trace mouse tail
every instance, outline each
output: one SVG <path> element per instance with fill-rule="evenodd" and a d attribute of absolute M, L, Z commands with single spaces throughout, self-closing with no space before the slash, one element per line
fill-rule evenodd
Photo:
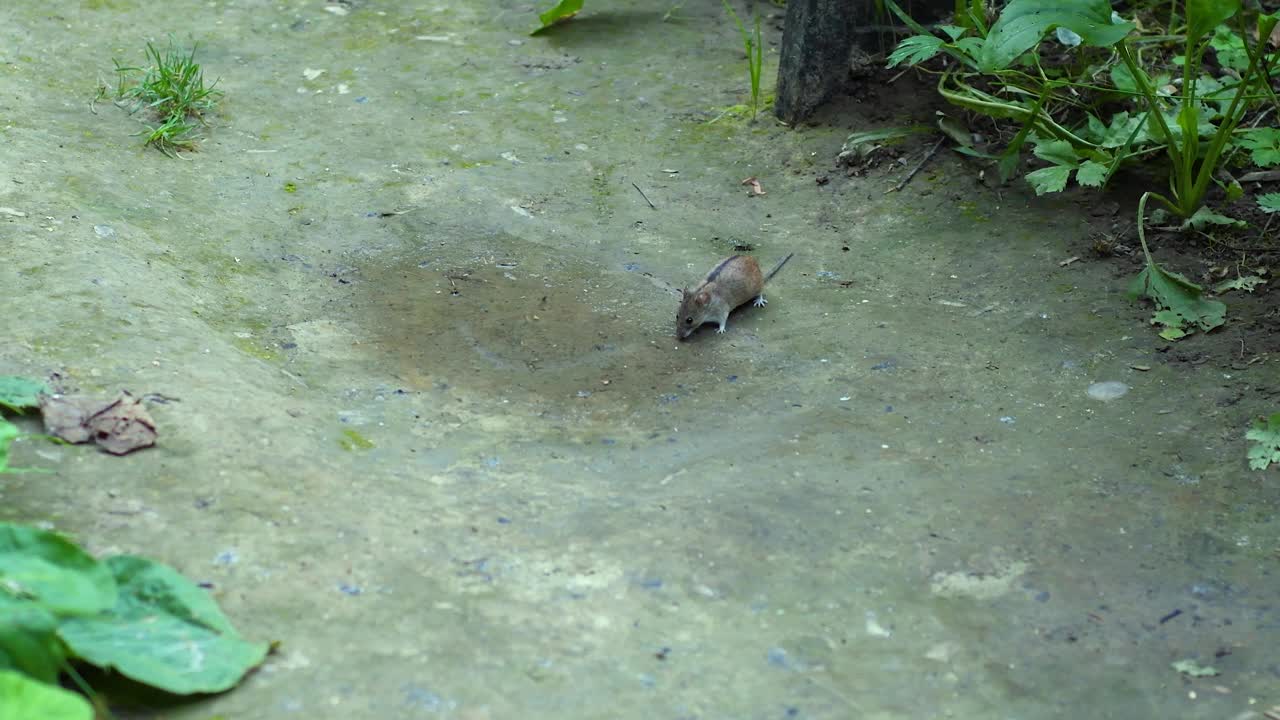
<path fill-rule="evenodd" d="M 764 282 L 767 282 L 793 257 L 794 253 L 789 253 L 779 261 L 773 267 L 764 277 Z"/>

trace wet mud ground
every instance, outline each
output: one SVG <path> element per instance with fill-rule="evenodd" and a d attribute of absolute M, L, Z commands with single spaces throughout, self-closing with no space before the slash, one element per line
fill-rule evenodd
<path fill-rule="evenodd" d="M 0 373 L 61 376 L 74 389 L 162 394 L 159 447 L 116 459 L 87 448 L 20 443 L 14 462 L 55 472 L 0 478 L 0 520 L 47 523 L 99 551 L 145 552 L 206 583 L 246 637 L 281 641 L 280 651 L 233 693 L 155 713 L 174 718 L 1257 718 L 1280 701 L 1280 492 L 1276 474 L 1248 471 L 1242 432 L 1254 415 L 1273 411 L 1274 366 L 1177 363 L 1122 291 L 1130 269 L 1087 256 L 1090 214 L 1076 199 L 1037 199 L 1016 183 L 996 191 L 975 183 L 976 168 L 944 152 L 900 193 L 885 194 L 902 170 L 846 178 L 833 164 L 848 129 L 915 121 L 928 87 L 904 78 L 865 103 L 844 103 L 803 128 L 714 116 L 746 96 L 741 42 L 717 3 L 686 3 L 672 20 L 649 2 L 597 2 L 562 32 L 530 39 L 531 7 L 513 2 L 212 2 L 184 5 L 101 0 L 0 8 L 0 204 L 23 214 L 0 217 L 5 305 Z M 138 119 L 94 96 L 99 78 L 173 31 L 226 93 L 199 152 L 172 159 L 140 145 Z M 769 305 L 734 313 L 727 332 L 674 341 L 674 291 L 738 247 L 747 245 L 765 263 L 797 253 L 768 289 Z M 1106 403 L 1085 394 L 1095 381 L 1123 381 L 1131 391 Z M 1191 679 L 1170 668 L 1183 658 L 1216 668 L 1218 676 Z M 751 198 L 740 180 L 756 175 L 768 194 Z M 1178 352 L 1213 346 L 1214 335 L 1180 342 Z"/>

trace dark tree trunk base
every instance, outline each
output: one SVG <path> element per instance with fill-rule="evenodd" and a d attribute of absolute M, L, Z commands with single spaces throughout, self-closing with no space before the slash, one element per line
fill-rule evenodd
<path fill-rule="evenodd" d="M 849 74 L 851 52 L 856 48 L 872 55 L 881 51 L 882 45 L 891 46 L 892 39 L 880 37 L 879 28 L 888 24 L 888 18 L 876 18 L 875 0 L 788 0 L 777 83 L 775 115 L 785 123 L 793 124 L 806 118 L 842 87 Z M 913 3 L 913 15 L 936 17 L 953 7 L 953 0 L 929 0 Z"/>

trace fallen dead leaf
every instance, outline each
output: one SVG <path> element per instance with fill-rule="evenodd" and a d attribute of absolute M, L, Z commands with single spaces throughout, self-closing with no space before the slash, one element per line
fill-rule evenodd
<path fill-rule="evenodd" d="M 745 186 L 750 186 L 750 195 L 754 195 L 761 196 L 767 194 L 763 189 L 758 179 L 754 176 L 742 180 L 741 184 Z"/>
<path fill-rule="evenodd" d="M 73 443 L 95 442 L 110 454 L 123 455 L 137 449 L 154 446 L 157 436 L 155 425 L 142 401 L 123 391 L 115 398 L 69 395 L 41 395 L 40 404 L 46 432 Z"/>

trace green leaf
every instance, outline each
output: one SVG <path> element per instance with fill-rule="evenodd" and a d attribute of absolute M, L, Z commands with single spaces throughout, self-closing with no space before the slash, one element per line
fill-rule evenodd
<path fill-rule="evenodd" d="M 1231 203 L 1241 199 L 1244 195 L 1244 189 L 1237 179 L 1231 178 L 1230 182 L 1225 184 L 1215 180 L 1224 190 L 1226 202 Z"/>
<path fill-rule="evenodd" d="M 1191 329 L 1198 328 L 1207 332 L 1225 323 L 1226 306 L 1218 301 L 1204 299 L 1202 288 L 1178 273 L 1166 271 L 1152 261 L 1130 284 L 1128 291 L 1131 297 L 1145 296 L 1151 299 L 1159 311 L 1153 316 L 1152 324 L 1161 324 L 1177 332 L 1177 337 L 1184 335 Z"/>
<path fill-rule="evenodd" d="M 972 147 L 973 143 L 973 132 L 962 122 L 942 113 L 938 113 L 937 124 L 942 133 L 954 141 L 960 147 Z"/>
<path fill-rule="evenodd" d="M 1225 25 L 1219 25 L 1214 31 L 1210 44 L 1214 49 L 1219 64 L 1243 73 L 1248 69 L 1249 57 L 1247 49 L 1242 38 Z"/>
<path fill-rule="evenodd" d="M 904 39 L 891 54 L 888 59 L 886 68 L 892 68 L 904 62 L 909 66 L 915 65 L 930 59 L 940 52 L 944 44 L 943 40 L 935 36 L 929 35 L 916 35 Z"/>
<path fill-rule="evenodd" d="M 570 19 L 580 12 L 584 4 L 584 0 L 561 0 L 550 9 L 539 14 L 540 27 L 532 31 L 529 35 L 537 35 L 558 24 Z"/>
<path fill-rule="evenodd" d="M 982 48 L 985 44 L 985 39 L 980 37 L 973 36 L 962 38 L 954 43 L 955 47 L 975 63 L 982 52 Z"/>
<path fill-rule="evenodd" d="M 942 25 L 937 28 L 944 32 L 954 42 L 967 32 L 967 28 L 951 25 Z"/>
<path fill-rule="evenodd" d="M 1128 66 L 1120 63 L 1116 63 L 1111 66 L 1110 73 L 1112 84 L 1119 90 L 1130 93 L 1134 93 L 1138 92 L 1138 86 Z"/>
<path fill-rule="evenodd" d="M 1257 197 L 1256 199 L 1260 209 L 1267 213 L 1271 213 L 1280 212 L 1280 193 L 1269 193 Z"/>
<path fill-rule="evenodd" d="M 1065 188 L 1071 172 L 1073 168 L 1068 166 L 1055 165 L 1028 173 L 1024 176 L 1026 180 L 1035 190 L 1037 195 L 1061 191 Z"/>
<path fill-rule="evenodd" d="M 17 426 L 0 416 L 0 474 L 5 473 L 8 469 L 8 463 L 10 447 L 12 443 L 20 434 Z"/>
<path fill-rule="evenodd" d="M 68 540 L 52 532 L 0 522 L 0 592 L 15 598 L 34 600 L 49 611 L 60 615 L 93 614 L 109 609 L 117 602 L 116 586 L 109 569 Z"/>
<path fill-rule="evenodd" d="M 1058 165 L 1062 165 L 1074 168 L 1078 160 L 1077 155 L 1070 142 L 1063 140 L 1053 140 L 1048 142 L 1040 141 L 1033 150 L 1035 156 Z"/>
<path fill-rule="evenodd" d="M 1219 673 L 1216 669 L 1211 666 L 1202 666 L 1193 660 L 1188 659 L 1184 659 L 1171 664 L 1172 668 L 1178 672 L 1193 677 L 1209 677 L 1218 675 Z"/>
<path fill-rule="evenodd" d="M 1271 464 L 1280 464 L 1280 413 L 1274 413 L 1264 420 L 1260 419 L 1256 421 L 1251 429 L 1246 432 L 1246 439 L 1252 443 L 1248 451 L 1249 464 L 1251 469 L 1264 470 Z"/>
<path fill-rule="evenodd" d="M 38 407 L 38 395 L 42 393 L 50 393 L 49 388 L 42 382 L 18 376 L 0 376 L 0 406 L 19 412 L 24 409 Z"/>
<path fill-rule="evenodd" d="M 1082 186 L 1093 187 L 1101 187 L 1107 179 L 1108 171 L 1108 167 L 1092 160 L 1087 160 L 1079 165 L 1076 177 L 1077 182 Z"/>
<path fill-rule="evenodd" d="M 1238 146 L 1250 150 L 1253 163 L 1260 167 L 1268 167 L 1273 165 L 1280 164 L 1280 128 L 1267 127 L 1248 130 L 1235 136 L 1232 142 Z"/>
<path fill-rule="evenodd" d="M 0 670 L 0 720 L 93 720 L 94 714 L 93 708 L 85 698 L 55 685 L 43 683 L 13 671 Z"/>
<path fill-rule="evenodd" d="M 1218 213 L 1207 206 L 1203 206 L 1184 222 L 1184 228 L 1202 229 L 1211 225 L 1241 228 L 1247 227 L 1247 222 L 1229 217 Z"/>
<path fill-rule="evenodd" d="M 15 598 L 0 592 L 0 669 L 14 669 L 43 682 L 55 683 L 65 660 L 65 650 L 56 635 L 58 620 L 54 615 L 35 601 Z"/>
<path fill-rule="evenodd" d="M 1187 0 L 1185 4 L 1185 10 L 1187 17 L 1187 42 L 1189 46 L 1195 46 L 1216 27 L 1232 17 L 1240 10 L 1241 4 L 1240 0 Z"/>
<path fill-rule="evenodd" d="M 172 568 L 146 558 L 124 555 L 105 560 L 121 590 L 114 612 L 104 616 L 71 619 L 60 625 L 59 635 L 75 656 L 102 668 L 113 668 L 132 679 L 175 694 L 212 693 L 224 691 L 236 685 L 249 670 L 263 662 L 269 645 L 249 642 L 239 636 L 208 594 Z"/>
<path fill-rule="evenodd" d="M 1083 44 L 1102 47 L 1113 45 L 1127 35 L 1135 27 L 1130 23 L 1113 24 L 1111 6 L 1109 0 L 1011 0 L 991 29 L 983 48 L 980 67 L 985 73 L 1006 69 L 1015 59 L 1038 44 L 1045 34 L 1056 27 L 1066 27 L 1081 37 Z"/>
<path fill-rule="evenodd" d="M 1126 110 L 1113 115 L 1109 125 L 1103 125 L 1101 121 L 1092 116 L 1089 117 L 1088 130 L 1088 138 L 1104 148 L 1117 148 L 1122 147 L 1129 142 L 1140 145 L 1149 141 L 1149 136 L 1143 125 L 1141 116 L 1131 116 Z M 1132 135 L 1134 140 L 1129 141 Z"/>
<path fill-rule="evenodd" d="M 896 142 L 913 134 L 930 132 L 930 127 L 923 125 L 914 125 L 857 132 L 848 136 L 841 149 L 841 154 L 852 153 L 860 158 L 864 158 L 885 145 Z"/>

